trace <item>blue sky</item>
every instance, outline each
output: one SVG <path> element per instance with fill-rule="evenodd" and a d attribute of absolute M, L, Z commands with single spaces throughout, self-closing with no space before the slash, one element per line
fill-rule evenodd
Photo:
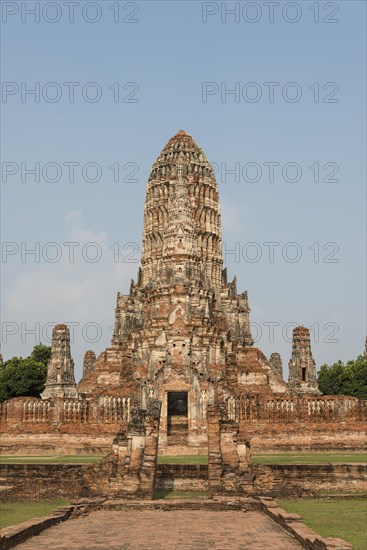
<path fill-rule="evenodd" d="M 315 2 L 282 2 L 274 6 L 274 23 L 270 22 L 266 2 L 238 2 L 237 19 L 222 10 L 236 8 L 236 2 L 162 1 L 89 3 L 82 0 L 75 8 L 74 22 L 69 22 L 68 8 L 61 2 L 40 3 L 40 22 L 22 10 L 21 2 L 3 2 L 2 45 L 2 185 L 2 351 L 4 358 L 28 354 L 37 340 L 47 342 L 52 322 L 74 323 L 72 350 L 79 379 L 84 351 L 93 348 L 98 354 L 110 344 L 117 290 L 126 294 L 139 266 L 145 189 L 151 166 L 168 139 L 181 128 L 191 134 L 218 170 L 226 265 L 231 277 L 237 275 L 239 291 L 248 290 L 257 344 L 268 357 L 273 350 L 281 353 L 286 373 L 291 351 L 290 338 L 292 322 L 312 327 L 312 348 L 317 365 L 354 358 L 363 351 L 366 331 L 365 152 L 365 2 L 319 2 L 319 22 L 315 22 Z M 25 171 L 39 163 L 40 181 Z M 25 91 L 39 86 L 39 101 Z M 74 103 L 69 100 L 70 82 L 74 82 Z M 70 163 L 74 163 L 74 182 L 70 181 Z M 274 168 L 274 182 L 269 176 L 269 162 Z M 36 2 L 25 2 L 27 10 L 34 9 Z M 119 22 L 113 22 L 119 4 Z M 92 102 L 96 93 L 102 94 L 99 101 Z M 33 247 L 37 255 L 23 253 Z M 275 100 L 268 98 L 272 86 Z M 99 22 L 88 22 L 97 15 Z"/>

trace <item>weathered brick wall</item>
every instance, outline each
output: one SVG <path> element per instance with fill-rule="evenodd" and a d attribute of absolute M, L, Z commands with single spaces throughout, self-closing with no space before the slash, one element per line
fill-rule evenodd
<path fill-rule="evenodd" d="M 0 472 L 1 488 L 0 497 L 2 501 L 26 501 L 53 500 L 58 498 L 69 499 L 83 498 L 106 495 L 108 490 L 108 475 L 101 475 L 101 463 L 80 465 L 66 464 L 2 464 Z"/>
<path fill-rule="evenodd" d="M 212 496 L 221 491 L 222 487 L 223 459 L 221 449 L 221 439 L 220 435 L 221 429 L 221 420 L 223 412 L 214 405 L 208 405 L 208 458 L 209 462 L 208 467 L 208 483 L 209 495 Z"/>
<path fill-rule="evenodd" d="M 310 495 L 317 495 L 322 491 L 332 491 L 336 493 L 348 491 L 353 492 L 362 492 L 367 490 L 367 464 L 336 464 L 321 464 L 264 465 L 252 464 L 251 468 L 254 484 L 254 493 L 263 495 L 277 497 L 303 496 Z"/>
<path fill-rule="evenodd" d="M 104 455 L 110 452 L 113 439 L 115 434 L 98 435 L 94 434 L 88 435 L 81 433 L 70 434 L 51 433 L 29 434 L 31 433 L 18 434 L 6 433 L 2 432 L 0 440 L 0 449 L 2 455 L 16 455 L 20 456 L 39 455 L 92 455 L 97 454 Z"/>
<path fill-rule="evenodd" d="M 129 422 L 131 409 L 135 401 L 129 397 L 121 397 L 103 396 L 92 400 L 82 399 L 68 399 L 58 398 L 51 400 L 45 400 L 33 398 L 15 398 L 0 404 L 1 423 L 2 431 L 15 433 L 45 433 L 49 432 L 72 433 L 76 431 L 87 433 L 99 433 L 102 425 L 105 433 L 116 433 L 116 427 Z"/>
<path fill-rule="evenodd" d="M 245 397 L 234 407 L 226 403 L 208 407 L 208 435 L 209 459 L 208 482 L 210 495 L 225 493 L 230 494 L 272 494 L 273 489 L 280 495 L 297 494 L 297 483 L 304 487 L 300 492 L 314 491 L 314 479 L 309 480 L 310 485 L 307 490 L 306 478 L 300 480 L 296 473 L 307 471 L 308 476 L 311 470 L 296 468 L 288 470 L 296 474 L 283 477 L 286 471 L 279 468 L 277 477 L 271 468 L 257 466 L 251 463 L 250 451 L 291 450 L 346 448 L 366 448 L 367 438 L 365 417 L 367 403 L 347 398 L 323 399 L 313 400 L 292 398 L 267 400 L 263 402 L 256 398 Z M 354 484 L 359 487 L 361 478 Z M 331 489 L 334 478 L 330 476 Z M 331 465 L 328 471 L 334 471 Z"/>
<path fill-rule="evenodd" d="M 10 464 L 1 466 L 1 501 L 25 501 L 52 500 L 56 498 L 73 499 L 109 496 L 110 491 L 109 482 L 110 471 L 104 464 L 73 465 L 69 464 Z M 244 477 L 252 480 L 252 488 L 246 480 L 246 494 L 282 497 L 317 495 L 322 491 L 346 492 L 344 491 L 358 492 L 367 491 L 367 464 L 265 465 L 252 464 Z M 155 489 L 196 490 L 207 490 L 208 465 L 158 465 L 155 484 Z M 241 481 L 237 485 L 237 493 L 242 493 Z M 216 493 L 225 492 L 225 486 L 220 490 Z M 231 493 L 236 494 L 234 487 Z"/>
<path fill-rule="evenodd" d="M 244 395 L 236 400 L 235 416 L 240 425 L 246 425 L 252 422 L 273 423 L 285 423 L 300 422 L 313 423 L 326 422 L 330 423 L 351 422 L 367 422 L 367 401 L 345 396 L 325 396 L 315 397 L 311 396 L 307 397 L 288 396 L 275 397 L 269 398 L 256 395 Z M 228 399 L 227 408 L 227 416 L 230 420 L 233 415 L 232 408 Z"/>
<path fill-rule="evenodd" d="M 94 399 L 63 399 L 45 400 L 33 398 L 15 398 L 0 404 L 1 427 L 1 453 L 6 454 L 52 454 L 56 453 L 65 454 L 91 454 L 100 453 L 105 454 L 111 447 L 113 438 L 117 432 L 127 426 L 131 416 L 131 411 L 137 402 L 135 397 L 102 396 Z"/>
<path fill-rule="evenodd" d="M 251 438 L 251 447 L 252 453 L 291 452 L 289 451 L 301 452 L 310 451 L 314 452 L 325 451 L 344 451 L 353 450 L 353 451 L 366 449 L 367 445 L 367 435 L 363 423 L 348 423 L 340 424 L 323 422 L 325 423 L 314 423 L 279 424 L 275 426 L 263 425 L 259 425 L 253 430 L 246 430 L 247 435 L 254 434 Z"/>
<path fill-rule="evenodd" d="M 208 487 L 208 465 L 204 464 L 189 464 L 185 465 L 173 464 L 158 464 L 156 474 L 155 489 L 172 490 L 199 491 L 206 491 Z"/>
<path fill-rule="evenodd" d="M 160 403 L 155 400 L 151 400 L 146 411 L 139 409 L 132 409 L 132 417 L 126 429 L 119 432 L 109 453 L 99 463 L 79 465 L 75 464 L 4 464 L 1 468 L 1 490 L 0 495 L 3 500 L 44 500 L 58 498 L 66 498 L 71 499 L 110 496 L 153 498 L 158 445 Z"/>
<path fill-rule="evenodd" d="M 365 429 L 367 420 L 367 402 L 352 397 L 336 396 L 308 397 L 283 397 L 267 399 L 256 396 L 244 396 L 236 400 L 235 410 L 232 403 L 226 403 L 226 418 L 237 421 L 240 434 L 251 439 L 252 452 L 277 452 L 295 450 L 336 450 L 361 449 L 367 447 L 367 434 Z"/>
<path fill-rule="evenodd" d="M 335 450 L 362 449 L 367 447 L 367 436 L 365 428 L 367 420 L 367 402 L 355 398 L 331 396 L 317 397 L 289 397 L 269 398 L 247 395 L 236 399 L 232 397 L 225 402 L 224 419 L 238 423 L 239 436 L 251 439 L 252 452 L 279 452 L 287 450 Z M 105 396 L 94 399 L 78 400 L 56 399 L 52 401 L 30 398 L 16 398 L 1 404 L 1 453 L 6 454 L 105 454 L 111 449 L 113 437 L 120 431 L 126 428 L 131 415 L 131 410 L 136 404 L 136 398 L 109 396 Z M 163 454 L 170 454 L 169 449 L 162 448 L 163 438 L 161 433 L 160 446 Z M 206 451 L 206 442 L 202 442 L 200 449 Z M 208 431 L 213 430 L 208 421 Z"/>
<path fill-rule="evenodd" d="M 107 467 L 111 464 L 111 474 L 109 478 L 109 494 L 114 497 L 121 498 L 153 498 L 154 492 L 158 450 L 159 423 L 161 404 L 157 399 L 149 399 L 146 409 L 134 409 L 127 430 L 119 433 L 113 441 L 113 451 L 103 462 Z"/>

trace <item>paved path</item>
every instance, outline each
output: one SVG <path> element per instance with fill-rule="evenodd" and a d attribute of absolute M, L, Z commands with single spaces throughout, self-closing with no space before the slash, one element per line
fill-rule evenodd
<path fill-rule="evenodd" d="M 260 512 L 220 511 L 158 511 L 96 511 L 87 516 L 69 520 L 57 526 L 53 527 L 17 546 L 17 550 L 41 550 L 45 549 L 62 550 L 212 550 L 299 550 L 302 546 L 292 538 L 264 514 Z"/>

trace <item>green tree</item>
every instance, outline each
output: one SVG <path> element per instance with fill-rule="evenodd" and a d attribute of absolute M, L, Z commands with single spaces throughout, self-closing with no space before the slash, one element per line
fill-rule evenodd
<path fill-rule="evenodd" d="M 360 356 L 355 360 L 348 361 L 345 365 L 341 360 L 330 366 L 326 364 L 321 366 L 318 376 L 318 386 L 321 392 L 325 395 L 348 395 L 358 397 L 362 399 L 367 399 L 367 360 L 366 356 Z"/>
<path fill-rule="evenodd" d="M 36 345 L 35 345 L 32 352 L 30 357 L 31 357 L 36 361 L 41 363 L 47 366 L 49 360 L 51 356 L 51 348 L 50 346 L 46 346 L 41 343 Z"/>
<path fill-rule="evenodd" d="M 39 397 L 44 388 L 47 375 L 47 363 L 52 350 L 48 347 L 40 344 L 35 346 L 30 356 L 26 358 L 18 357 L 14 357 L 3 364 L 0 370 L 0 401 L 2 401 L 20 396 L 26 396 Z"/>

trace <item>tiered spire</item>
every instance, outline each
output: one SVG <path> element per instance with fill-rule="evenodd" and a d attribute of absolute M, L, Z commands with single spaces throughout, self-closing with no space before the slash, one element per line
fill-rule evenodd
<path fill-rule="evenodd" d="M 47 399 L 56 397 L 73 398 L 77 398 L 78 394 L 76 388 L 74 374 L 74 362 L 71 356 L 70 345 L 70 333 L 68 327 L 64 324 L 57 324 L 53 330 L 52 337 L 51 356 L 48 363 L 48 369 L 45 389 L 41 396 L 43 399 Z"/>
<path fill-rule="evenodd" d="M 89 372 L 93 369 L 96 362 L 96 356 L 94 351 L 92 350 L 87 350 L 84 356 L 83 365 L 83 378 Z"/>
<path fill-rule="evenodd" d="M 309 329 L 303 326 L 296 326 L 293 331 L 292 356 L 289 362 L 289 376 L 288 385 L 291 390 L 295 392 L 301 393 L 320 394 L 317 385 L 316 364 L 313 358 L 311 350 L 310 335 Z"/>
<path fill-rule="evenodd" d="M 180 258 L 187 258 L 197 257 L 197 252 L 196 241 L 197 237 L 192 208 L 186 182 L 183 175 L 185 166 L 181 163 L 177 165 L 176 174 L 172 178 L 173 185 L 168 202 L 168 220 L 163 232 L 163 258 L 169 260 L 174 258 L 180 262 Z M 181 152 L 179 156 L 183 156 Z"/>
<path fill-rule="evenodd" d="M 276 352 L 272 353 L 269 359 L 269 362 L 274 371 L 279 377 L 279 378 L 283 379 L 283 373 L 282 362 L 280 354 Z"/>
<path fill-rule="evenodd" d="M 165 269 L 169 267 L 175 270 L 175 265 L 185 259 L 187 268 L 194 263 L 203 267 L 203 273 L 210 281 L 212 285 L 221 285 L 222 253 L 220 210 L 217 185 L 212 168 L 201 149 L 190 136 L 181 130 L 169 141 L 154 164 L 147 185 L 144 221 L 142 265 L 142 285 L 159 280 L 163 261 Z"/>

